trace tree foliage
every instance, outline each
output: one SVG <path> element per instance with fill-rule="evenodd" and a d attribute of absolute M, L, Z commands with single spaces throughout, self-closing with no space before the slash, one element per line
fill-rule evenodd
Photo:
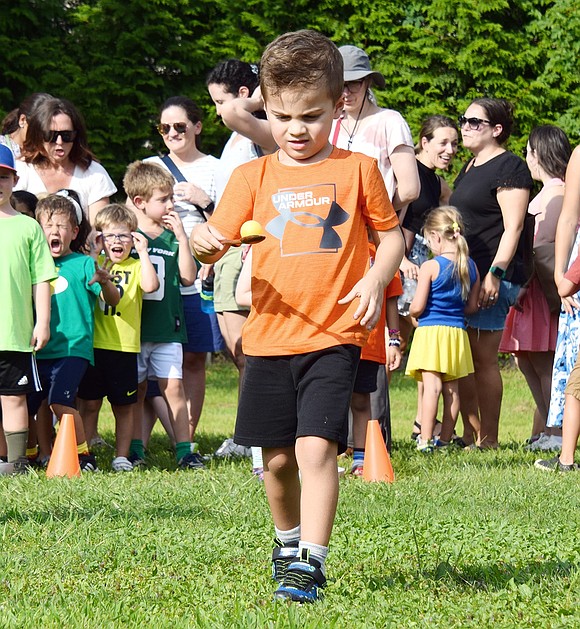
<path fill-rule="evenodd" d="M 533 126 L 549 122 L 563 126 L 575 144 L 580 138 L 580 14 L 575 0 L 409 0 L 405 3 L 385 0 L 248 0 L 244 3 L 234 0 L 12 0 L 0 14 L 0 45 L 4 55 L 3 80 L 0 86 L 0 108 L 6 113 L 32 91 L 46 91 L 71 99 L 85 115 L 93 150 L 118 182 L 128 162 L 162 149 L 163 145 L 153 128 L 159 105 L 170 95 L 185 94 L 195 99 L 206 111 L 203 139 L 205 150 L 218 155 L 228 132 L 217 120 L 205 87 L 205 76 L 218 61 L 231 57 L 257 62 L 265 45 L 280 33 L 301 28 L 316 28 L 333 39 L 338 45 L 350 43 L 363 47 L 370 55 L 374 69 L 382 71 L 387 80 L 387 89 L 376 94 L 380 104 L 401 110 L 416 134 L 423 116 L 441 112 L 456 116 L 476 96 L 485 95 L 509 98 L 516 106 L 517 126 L 511 145 L 519 149 Z"/>

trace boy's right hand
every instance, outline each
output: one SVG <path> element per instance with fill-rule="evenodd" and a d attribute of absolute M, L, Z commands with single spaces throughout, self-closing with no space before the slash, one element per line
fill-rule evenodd
<path fill-rule="evenodd" d="M 198 225 L 193 228 L 190 238 L 190 243 L 196 257 L 202 257 L 212 256 L 224 250 L 225 245 L 220 241 L 226 239 L 218 230 L 206 222 Z"/>

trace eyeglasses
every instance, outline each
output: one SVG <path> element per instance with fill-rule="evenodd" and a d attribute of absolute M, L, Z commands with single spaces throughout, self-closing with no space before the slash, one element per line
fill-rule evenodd
<path fill-rule="evenodd" d="M 113 244 L 117 240 L 123 244 L 132 243 L 133 239 L 132 235 L 129 233 L 113 234 L 115 233 L 103 233 L 102 237 L 105 242 L 109 244 Z"/>
<path fill-rule="evenodd" d="M 348 90 L 349 93 L 354 94 L 359 93 L 365 82 L 364 79 L 356 80 L 344 82 L 343 91 Z"/>
<path fill-rule="evenodd" d="M 181 134 L 185 134 L 187 129 L 188 123 L 186 122 L 171 123 L 173 124 L 161 123 L 157 125 L 158 132 L 162 135 L 168 135 L 172 127 L 177 133 Z"/>
<path fill-rule="evenodd" d="M 458 121 L 459 126 L 462 127 L 467 123 L 469 126 L 470 130 L 477 131 L 482 124 L 491 124 L 491 121 L 482 119 L 475 117 L 466 118 L 465 116 L 459 116 Z"/>
<path fill-rule="evenodd" d="M 60 136 L 63 143 L 73 143 L 77 135 L 77 130 L 48 130 L 43 133 L 44 141 L 48 143 L 56 143 L 59 136 Z"/>
<path fill-rule="evenodd" d="M 529 153 L 533 153 L 535 149 L 531 148 L 528 150 L 527 146 L 522 149 L 522 154 L 525 159 Z"/>

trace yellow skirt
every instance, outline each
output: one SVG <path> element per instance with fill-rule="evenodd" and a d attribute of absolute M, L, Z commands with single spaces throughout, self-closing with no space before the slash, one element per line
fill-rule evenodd
<path fill-rule="evenodd" d="M 417 380 L 422 381 L 422 371 L 429 371 L 441 373 L 444 381 L 459 379 L 466 376 L 474 371 L 473 361 L 467 332 L 461 328 L 439 325 L 421 326 L 415 330 L 405 372 Z"/>

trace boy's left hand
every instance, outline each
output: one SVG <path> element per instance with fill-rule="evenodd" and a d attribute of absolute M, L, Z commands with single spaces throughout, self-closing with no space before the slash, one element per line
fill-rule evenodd
<path fill-rule="evenodd" d="M 389 371 L 393 371 L 399 368 L 401 364 L 402 360 L 402 354 L 400 348 L 396 346 L 387 346 L 387 366 Z"/>
<path fill-rule="evenodd" d="M 347 304 L 359 297 L 360 302 L 352 317 L 355 319 L 360 319 L 360 325 L 365 327 L 369 330 L 373 330 L 379 319 L 383 300 L 384 286 L 379 282 L 373 280 L 368 274 L 357 282 L 348 294 L 339 300 L 338 304 Z"/>
<path fill-rule="evenodd" d="M 148 241 L 146 237 L 142 234 L 138 232 L 131 232 L 133 240 L 133 245 L 137 253 L 142 253 L 147 251 L 148 247 Z"/>
<path fill-rule="evenodd" d="M 95 283 L 98 283 L 103 286 L 106 282 L 111 280 L 113 276 L 111 275 L 110 271 L 114 263 L 109 259 L 105 258 L 103 264 L 100 268 L 96 259 L 95 262 L 95 272 L 93 276 L 89 282 L 89 286 Z"/>
<path fill-rule="evenodd" d="M 38 322 L 34 325 L 31 341 L 31 345 L 35 351 L 39 351 L 41 349 L 46 346 L 50 338 L 50 326 L 42 324 Z"/>
<path fill-rule="evenodd" d="M 186 236 L 181 219 L 177 212 L 173 211 L 170 211 L 162 217 L 162 221 L 166 229 L 173 231 L 177 239 L 186 238 Z"/>

